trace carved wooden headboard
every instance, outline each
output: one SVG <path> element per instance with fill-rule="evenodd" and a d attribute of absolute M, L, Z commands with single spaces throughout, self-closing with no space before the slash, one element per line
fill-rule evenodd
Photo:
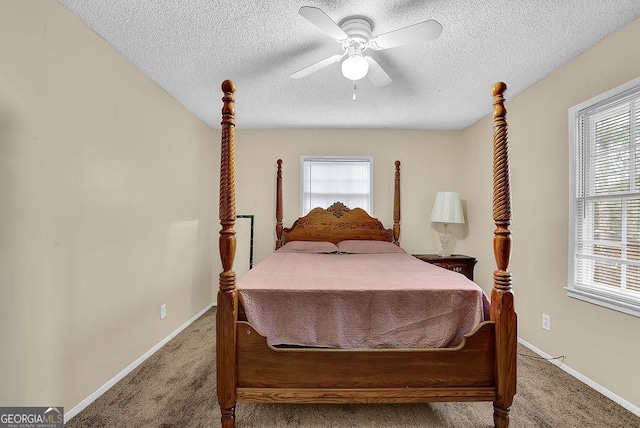
<path fill-rule="evenodd" d="M 386 229 L 379 220 L 370 216 L 367 212 L 360 208 L 349 208 L 341 202 L 336 202 L 330 207 L 326 209 L 320 208 L 314 208 L 306 215 L 297 219 L 290 228 L 283 228 L 282 221 L 282 160 L 278 160 L 276 203 L 276 249 L 280 248 L 285 242 L 296 241 L 323 241 L 337 243 L 344 240 L 374 240 L 392 242 L 399 246 L 400 224 L 400 161 L 395 161 L 394 212 L 394 224 L 393 229 Z"/>
<path fill-rule="evenodd" d="M 344 240 L 369 240 L 392 241 L 393 233 L 392 229 L 385 229 L 380 221 L 370 216 L 361 208 L 350 209 L 340 202 L 337 202 L 327 209 L 319 208 L 312 209 L 306 216 L 297 219 L 290 228 L 283 228 L 283 235 L 285 242 L 296 241 L 323 241 L 337 243 Z"/>

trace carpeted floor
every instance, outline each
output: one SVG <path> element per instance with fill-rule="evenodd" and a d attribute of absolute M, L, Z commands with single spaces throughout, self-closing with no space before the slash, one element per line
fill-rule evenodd
<path fill-rule="evenodd" d="M 215 394 L 215 307 L 197 320 L 141 365 L 66 424 L 66 428 L 87 427 L 219 427 L 220 415 Z M 236 428 L 249 428 L 293 427 L 302 428 L 331 427 L 375 428 L 413 427 L 492 428 L 492 403 L 464 403 L 333 405 L 239 403 L 236 410 Z M 546 361 L 520 355 L 518 363 L 518 391 L 511 411 L 511 428 L 588 428 L 640 428 L 640 418 L 631 413 Z M 520 345 L 519 352 L 534 357 L 534 353 Z"/>

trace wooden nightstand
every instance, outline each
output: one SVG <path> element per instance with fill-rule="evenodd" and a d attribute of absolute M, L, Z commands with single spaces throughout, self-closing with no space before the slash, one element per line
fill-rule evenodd
<path fill-rule="evenodd" d="M 413 256 L 421 260 L 438 266 L 455 272 L 461 273 L 471 280 L 473 280 L 474 265 L 476 264 L 477 260 L 473 257 L 457 254 L 453 254 L 448 257 L 441 257 L 437 254 L 414 254 Z"/>

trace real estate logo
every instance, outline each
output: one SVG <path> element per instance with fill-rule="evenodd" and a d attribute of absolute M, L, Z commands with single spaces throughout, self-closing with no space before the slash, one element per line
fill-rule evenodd
<path fill-rule="evenodd" d="M 64 407 L 0 407 L 0 428 L 63 428 L 64 424 Z"/>

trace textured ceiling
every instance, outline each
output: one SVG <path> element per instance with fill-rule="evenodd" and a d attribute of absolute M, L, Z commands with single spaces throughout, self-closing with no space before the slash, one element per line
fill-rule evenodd
<path fill-rule="evenodd" d="M 618 29 L 640 16 L 640 0 L 365 0 L 348 2 L 333 0 L 315 1 L 259 0 L 58 0 L 149 77 L 195 114 L 214 128 L 219 128 L 221 101 L 220 83 L 230 78 L 237 84 L 236 111 L 238 128 L 385 128 L 408 129 L 463 129 L 491 111 L 490 86 L 500 79 L 508 84 L 507 98 L 512 98 Z M 386 87 L 375 89 L 366 78 L 358 82 L 357 100 L 352 102 L 353 84 L 341 75 L 340 64 L 334 64 L 303 79 L 294 80 L 289 77 L 293 72 L 342 51 L 340 45 L 297 13 L 301 6 L 313 6 L 321 9 L 336 23 L 349 16 L 364 15 L 373 22 L 373 36 L 430 19 L 438 21 L 445 28 L 438 39 L 380 51 L 368 51 L 394 81 Z"/>

